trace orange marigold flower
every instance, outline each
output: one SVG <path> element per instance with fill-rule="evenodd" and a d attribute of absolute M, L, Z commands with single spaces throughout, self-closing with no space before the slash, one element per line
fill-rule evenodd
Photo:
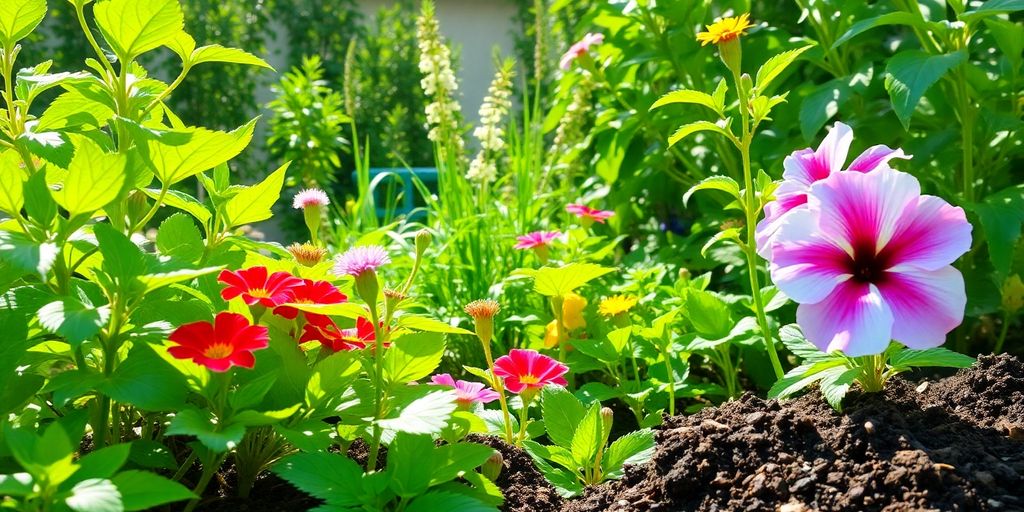
<path fill-rule="evenodd" d="M 721 19 L 707 26 L 707 31 L 701 32 L 697 34 L 697 39 L 704 46 L 710 43 L 718 44 L 732 40 L 744 35 L 746 30 L 752 26 L 749 20 L 749 14 L 745 13 L 737 17 L 729 17 Z"/>

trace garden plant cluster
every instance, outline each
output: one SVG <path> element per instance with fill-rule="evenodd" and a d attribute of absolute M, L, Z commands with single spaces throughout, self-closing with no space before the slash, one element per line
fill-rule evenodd
<path fill-rule="evenodd" d="M 814 388 L 838 416 L 849 396 L 882 392 L 896 375 L 923 367 L 970 368 L 973 354 L 1021 350 L 1011 325 L 1024 307 L 1021 231 L 1024 213 L 1021 159 L 1022 1 L 906 1 L 847 7 L 797 1 L 813 36 L 787 37 L 731 2 L 641 1 L 585 7 L 534 5 L 537 52 L 531 68 L 500 57 L 476 127 L 463 121 L 452 55 L 429 0 L 423 0 L 416 28 L 425 127 L 439 176 L 436 190 L 414 181 L 427 206 L 413 216 L 378 215 L 382 177 L 371 175 L 370 149 L 358 132 L 354 100 L 328 91 L 316 56 L 285 77 L 271 136 L 295 160 L 245 185 L 232 165 L 253 140 L 258 118 L 228 132 L 197 126 L 173 113 L 167 101 L 197 67 L 271 66 L 253 53 L 190 37 L 179 0 L 69 0 L 92 55 L 71 72 L 19 60 L 20 45 L 47 16 L 47 0 L 3 0 L 0 4 L 0 356 L 0 510 L 34 511 L 203 510 L 227 499 L 247 499 L 270 481 L 292 486 L 311 509 L 421 512 L 509 510 L 502 482 L 517 471 L 502 454 L 521 451 L 562 499 L 579 497 L 653 459 L 664 423 L 753 393 L 783 401 Z M 293 219 L 295 243 L 283 244 L 250 237 L 250 226 L 276 216 Z M 686 187 L 661 223 L 644 210 L 657 196 L 658 179 Z M 888 30 L 899 30 L 898 54 L 873 62 L 864 40 Z M 144 68 L 155 53 L 180 62 L 177 76 L 165 81 Z M 352 186 L 339 195 L 335 171 L 343 148 L 355 164 Z M 575 8 L 575 40 L 553 52 L 551 35 Z M 322 121 L 330 154 L 320 159 L 304 125 Z M 318 108 L 330 101 L 330 119 L 302 118 L 290 110 L 296 103 Z M 809 90 L 796 85 L 803 66 L 833 77 Z M 942 137 L 894 138 L 919 124 Z"/>

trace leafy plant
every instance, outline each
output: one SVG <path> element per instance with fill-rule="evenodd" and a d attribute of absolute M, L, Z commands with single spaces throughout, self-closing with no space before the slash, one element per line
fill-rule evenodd
<path fill-rule="evenodd" d="M 654 434 L 647 428 L 623 435 L 609 444 L 613 418 L 613 412 L 596 401 L 587 406 L 564 388 L 549 386 L 542 393 L 543 420 L 547 435 L 554 445 L 542 445 L 534 441 L 526 441 L 524 445 L 548 480 L 565 496 L 570 497 L 581 493 L 585 486 L 595 485 L 608 480 L 621 478 L 624 465 L 645 463 L 653 454 L 655 445 Z"/>

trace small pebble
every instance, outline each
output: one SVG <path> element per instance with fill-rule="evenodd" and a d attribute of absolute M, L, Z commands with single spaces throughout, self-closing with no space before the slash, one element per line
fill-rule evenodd
<path fill-rule="evenodd" d="M 875 425 L 870 421 L 868 421 L 864 423 L 864 428 L 867 434 L 874 434 L 875 432 Z"/>
<path fill-rule="evenodd" d="M 916 387 L 916 392 L 919 393 L 924 393 L 927 389 L 929 385 L 929 381 L 925 381 Z"/>

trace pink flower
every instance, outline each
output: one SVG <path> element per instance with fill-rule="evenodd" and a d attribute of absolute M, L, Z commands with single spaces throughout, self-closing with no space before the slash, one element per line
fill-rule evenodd
<path fill-rule="evenodd" d="M 549 232 L 541 231 L 537 231 L 524 235 L 516 237 L 518 242 L 514 247 L 516 249 L 533 249 L 545 246 L 562 235 L 559 231 L 553 231 Z"/>
<path fill-rule="evenodd" d="M 306 189 L 302 190 L 295 195 L 293 201 L 293 208 L 298 209 L 304 209 L 313 206 L 321 207 L 329 205 L 329 199 L 326 193 L 322 190 L 313 188 L 314 189 Z"/>
<path fill-rule="evenodd" d="M 548 384 L 563 386 L 567 385 L 567 380 L 562 376 L 569 371 L 567 366 L 550 357 L 541 354 L 533 350 L 513 349 L 508 354 L 497 359 L 494 364 L 494 372 L 496 376 L 503 378 L 506 389 L 514 393 L 521 393 L 527 390 L 537 391 Z"/>
<path fill-rule="evenodd" d="M 779 227 L 783 215 L 807 202 L 807 193 L 812 184 L 843 170 L 853 138 L 852 128 L 838 121 L 816 150 L 807 148 L 794 152 L 784 160 L 783 182 L 775 192 L 775 200 L 765 206 L 765 218 L 758 224 L 756 238 L 759 254 L 768 259 L 772 240 Z M 868 172 L 882 168 L 889 168 L 888 163 L 892 158 L 910 159 L 911 155 L 907 155 L 900 149 L 892 149 L 884 145 L 877 145 L 869 148 L 854 159 L 847 169 L 851 171 Z"/>
<path fill-rule="evenodd" d="M 456 392 L 456 400 L 458 404 L 466 409 L 474 403 L 480 403 L 485 404 L 494 401 L 499 397 L 498 393 L 490 389 L 486 388 L 485 384 L 460 380 L 455 381 L 449 373 L 434 375 L 431 379 L 432 383 L 442 386 L 446 386 L 454 388 Z"/>
<path fill-rule="evenodd" d="M 919 182 L 912 176 L 886 167 L 869 173 L 839 172 L 813 184 L 808 191 L 806 206 L 792 210 L 782 221 L 775 238 L 770 265 L 771 277 L 780 290 L 799 304 L 796 317 L 808 340 L 824 351 L 840 350 L 851 357 L 883 353 L 892 338 L 915 350 L 943 345 L 947 333 L 962 322 L 966 300 L 963 276 L 950 265 L 971 247 L 971 228 L 962 209 L 933 196 L 921 195 Z"/>
<path fill-rule="evenodd" d="M 337 275 L 349 275 L 357 277 L 368 271 L 375 271 L 378 267 L 391 262 L 390 258 L 384 247 L 376 245 L 352 248 L 337 257 L 335 261 L 334 272 Z"/>
<path fill-rule="evenodd" d="M 226 301 L 241 296 L 247 305 L 252 306 L 258 303 L 265 307 L 272 308 L 291 301 L 295 296 L 295 288 L 303 286 L 303 280 L 295 277 L 287 272 L 279 271 L 269 275 L 267 267 L 258 266 L 238 271 L 223 270 L 218 277 L 218 281 L 226 285 L 221 292 L 221 297 Z"/>
<path fill-rule="evenodd" d="M 616 214 L 612 211 L 599 210 L 580 204 L 570 204 L 566 206 L 566 211 L 574 215 L 579 218 L 600 223 L 604 223 L 609 218 L 610 218 Z"/>
<path fill-rule="evenodd" d="M 564 70 L 568 70 L 574 60 L 589 52 L 590 47 L 594 45 L 598 45 L 602 43 L 604 38 L 603 34 L 588 33 L 578 42 L 572 45 L 560 59 L 560 68 Z"/>

